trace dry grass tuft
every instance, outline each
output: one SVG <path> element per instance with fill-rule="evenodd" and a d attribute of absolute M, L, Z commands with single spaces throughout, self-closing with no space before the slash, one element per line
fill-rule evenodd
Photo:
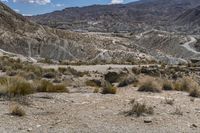
<path fill-rule="evenodd" d="M 10 109 L 10 114 L 14 116 L 18 116 L 21 117 L 25 115 L 26 114 L 24 110 L 22 109 L 23 108 L 18 105 L 13 105 Z"/>
<path fill-rule="evenodd" d="M 147 107 L 145 103 L 142 104 L 136 101 L 135 100 L 134 98 L 130 103 L 131 105 L 131 109 L 128 111 L 124 113 L 128 116 L 133 116 L 134 115 L 138 117 L 145 114 L 153 114 L 154 112 L 153 108 L 151 107 Z"/>
<path fill-rule="evenodd" d="M 30 94 L 34 92 L 34 90 L 30 83 L 23 79 L 24 78 L 16 77 L 12 78 L 6 77 L 2 78 L 1 77 L 0 84 L 1 88 L 0 90 L 0 94 L 3 95 L 12 97 L 15 96 L 22 96 Z"/>
<path fill-rule="evenodd" d="M 199 88 L 195 88 L 191 90 L 189 96 L 193 97 L 200 98 L 200 89 Z"/>
<path fill-rule="evenodd" d="M 105 94 L 116 94 L 117 88 L 113 86 L 112 85 L 110 82 L 106 81 L 104 81 L 103 88 L 102 92 L 100 93 Z"/>
<path fill-rule="evenodd" d="M 101 87 L 101 81 L 99 80 L 94 79 L 92 80 L 88 80 L 84 83 L 88 86 L 95 87 Z"/>
<path fill-rule="evenodd" d="M 132 84 L 136 85 L 138 83 L 138 79 L 134 76 L 128 76 L 130 77 L 125 77 L 125 78 L 121 80 L 118 86 L 119 87 L 124 87 L 129 85 Z"/>
<path fill-rule="evenodd" d="M 165 104 L 174 105 L 174 102 L 175 100 L 171 98 L 165 98 Z"/>
<path fill-rule="evenodd" d="M 163 87 L 162 85 L 163 90 L 170 91 L 170 90 L 174 90 L 174 87 L 172 81 L 166 80 L 163 81 Z"/>
<path fill-rule="evenodd" d="M 41 80 L 43 81 L 35 81 L 35 87 L 38 92 L 58 92 L 56 93 L 60 92 L 64 92 L 68 93 L 69 91 L 66 87 L 65 85 L 61 84 L 54 85 L 54 84 L 49 81 L 45 80 Z"/>
<path fill-rule="evenodd" d="M 140 82 L 140 86 L 138 90 L 138 91 L 147 92 L 161 92 L 161 88 L 160 85 L 154 78 L 150 77 L 144 77 Z"/>
<path fill-rule="evenodd" d="M 178 91 L 182 91 L 189 92 L 195 88 L 197 88 L 199 86 L 197 82 L 192 79 L 192 78 L 187 77 L 176 81 L 174 85 L 174 89 Z"/>

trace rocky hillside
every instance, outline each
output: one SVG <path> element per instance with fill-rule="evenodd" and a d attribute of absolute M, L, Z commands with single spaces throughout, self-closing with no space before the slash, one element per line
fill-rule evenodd
<path fill-rule="evenodd" d="M 184 25 L 189 25 L 193 26 L 196 25 L 200 25 L 200 6 L 198 6 L 194 8 L 188 10 L 182 14 L 177 18 L 177 23 Z"/>
<path fill-rule="evenodd" d="M 0 3 L 0 44 L 1 42 L 0 48 L 7 51 L 32 57 L 37 58 L 37 57 L 48 58 L 58 60 L 80 61 L 105 62 L 126 62 L 127 60 L 142 61 L 140 57 L 142 53 L 142 58 L 145 60 L 150 57 L 145 54 L 140 52 L 140 51 L 133 47 L 129 48 L 126 46 L 130 44 L 130 40 L 124 38 L 114 37 L 111 35 L 106 35 L 82 34 L 54 29 L 39 25 L 29 21 L 21 15 L 16 13 L 8 7 L 2 3 Z"/>
<path fill-rule="evenodd" d="M 28 18 L 38 23 L 56 28 L 63 29 L 67 29 L 79 31 L 99 31 L 106 32 L 133 31 L 137 32 L 155 27 L 159 28 L 161 27 L 170 25 L 178 16 L 188 9 L 195 7 L 196 5 L 200 5 L 200 0 L 142 0 L 140 1 L 127 4 L 109 5 L 96 5 L 85 7 L 66 8 L 66 9 L 60 11 L 56 11 L 51 13 L 29 17 Z"/>

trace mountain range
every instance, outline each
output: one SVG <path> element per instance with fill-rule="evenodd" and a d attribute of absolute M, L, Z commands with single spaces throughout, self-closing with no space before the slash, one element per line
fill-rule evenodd
<path fill-rule="evenodd" d="M 200 0 L 142 0 L 138 2 L 134 2 L 126 4 L 106 5 L 95 5 L 84 7 L 79 7 L 67 8 L 60 11 L 57 11 L 50 13 L 28 17 L 31 20 L 43 25 L 47 25 L 54 28 L 65 29 L 85 32 L 83 31 L 108 32 L 137 32 L 144 31 L 148 29 L 157 28 L 155 29 L 171 30 L 180 29 L 180 24 L 185 23 L 182 18 L 188 11 L 193 9 L 200 4 Z M 176 21 L 178 18 L 178 22 Z"/>
<path fill-rule="evenodd" d="M 198 33 L 198 28 L 193 29 L 198 23 L 198 7 L 196 7 L 200 2 L 199 0 L 140 0 L 142 1 L 127 4 L 107 5 L 96 5 L 85 7 L 81 7 L 67 8 L 61 11 L 56 11 L 52 13 L 29 17 L 25 17 L 15 12 L 11 8 L 0 2 L 0 50 L 6 51 L 18 54 L 38 60 L 42 58 L 60 61 L 66 60 L 72 62 L 103 63 L 146 63 L 158 61 L 173 64 L 185 63 L 188 60 L 195 58 L 199 58 L 199 36 L 194 36 L 189 33 Z"/>

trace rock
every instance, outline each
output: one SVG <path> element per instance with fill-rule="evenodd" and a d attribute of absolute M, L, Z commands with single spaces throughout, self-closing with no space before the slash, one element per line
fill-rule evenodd
<path fill-rule="evenodd" d="M 193 127 L 197 128 L 198 126 L 196 124 L 192 124 L 191 127 Z"/>
<path fill-rule="evenodd" d="M 152 123 L 152 118 L 149 117 L 144 119 L 144 123 Z"/>
<path fill-rule="evenodd" d="M 30 132 L 32 131 L 32 128 L 28 128 L 27 131 Z"/>

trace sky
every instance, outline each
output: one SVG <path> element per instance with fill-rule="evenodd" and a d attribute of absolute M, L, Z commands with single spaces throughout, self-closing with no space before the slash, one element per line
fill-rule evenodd
<path fill-rule="evenodd" d="M 40 14 L 51 12 L 56 10 L 60 10 L 69 7 L 79 7 L 91 5 L 98 4 L 104 4 L 102 5 L 111 4 L 115 4 L 126 3 L 136 1 L 138 0 L 0 0 L 1 1 L 10 7 L 17 12 L 25 16 L 28 16 Z"/>

